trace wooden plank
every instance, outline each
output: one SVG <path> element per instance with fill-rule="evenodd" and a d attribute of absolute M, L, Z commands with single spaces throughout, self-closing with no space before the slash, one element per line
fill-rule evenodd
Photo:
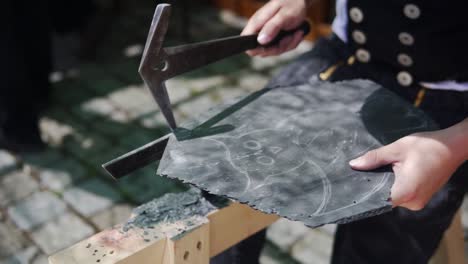
<path fill-rule="evenodd" d="M 138 260 L 138 263 L 147 263 L 149 262 L 140 261 L 150 254 L 152 259 L 160 263 L 167 263 L 165 252 L 166 238 L 162 237 L 150 245 L 143 242 L 139 235 L 135 232 L 130 231 L 125 234 L 121 233 L 119 227 L 114 229 L 106 230 L 91 237 L 69 248 L 54 255 L 49 258 L 49 263 L 53 264 L 74 263 L 131 263 L 130 260 Z"/>
<path fill-rule="evenodd" d="M 215 256 L 230 247 L 261 230 L 273 223 L 280 218 L 276 215 L 268 215 L 244 205 L 238 203 L 235 203 L 227 207 L 212 213 L 207 217 L 210 221 L 210 256 Z"/>
<path fill-rule="evenodd" d="M 208 264 L 210 259 L 209 251 L 210 243 L 209 239 L 210 225 L 211 224 L 207 223 L 201 226 L 200 226 L 179 238 L 180 237 L 172 239 L 174 248 L 174 263 L 177 264 L 185 263 L 198 264 Z"/>
<path fill-rule="evenodd" d="M 133 264 L 134 263 L 151 264 L 155 263 L 168 264 L 174 264 L 174 254 L 170 247 L 172 243 L 169 239 L 162 239 L 141 250 L 134 253 L 125 258 L 121 260 L 113 263 L 111 259 L 107 262 L 101 262 L 104 263 Z"/>
<path fill-rule="evenodd" d="M 244 205 L 234 203 L 224 208 L 210 212 L 206 217 L 198 216 L 173 223 L 164 223 L 142 229 L 131 229 L 124 232 L 121 225 L 101 232 L 49 257 L 49 264 L 86 264 L 90 263 L 109 264 L 128 264 L 132 263 L 147 264 L 160 263 L 164 264 L 193 263 L 208 263 L 209 257 L 212 257 L 269 225 L 280 217 L 273 215 L 268 215 Z"/>

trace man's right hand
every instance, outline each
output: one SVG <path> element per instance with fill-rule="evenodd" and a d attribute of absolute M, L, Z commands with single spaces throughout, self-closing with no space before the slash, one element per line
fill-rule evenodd
<path fill-rule="evenodd" d="M 249 35 L 258 33 L 258 42 L 263 45 L 267 44 L 274 39 L 281 30 L 290 30 L 299 26 L 305 19 L 307 6 L 313 0 L 271 0 L 257 11 L 250 19 L 241 34 L 242 35 Z M 298 31 L 294 35 L 286 37 L 276 46 L 265 48 L 260 47 L 256 49 L 247 51 L 250 56 L 268 56 L 277 55 L 293 49 L 301 42 L 304 37 L 302 31 Z"/>

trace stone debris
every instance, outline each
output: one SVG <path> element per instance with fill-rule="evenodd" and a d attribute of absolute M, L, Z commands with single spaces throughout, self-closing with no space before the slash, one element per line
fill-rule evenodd
<path fill-rule="evenodd" d="M 170 193 L 163 196 L 161 198 L 155 199 L 133 210 L 133 217 L 123 226 L 122 230 L 127 231 L 132 228 L 136 227 L 141 228 L 147 228 L 153 226 L 158 223 L 172 223 L 195 216 L 205 216 L 208 212 L 217 209 L 203 197 L 201 191 L 195 188 L 194 188 L 182 193 Z"/>

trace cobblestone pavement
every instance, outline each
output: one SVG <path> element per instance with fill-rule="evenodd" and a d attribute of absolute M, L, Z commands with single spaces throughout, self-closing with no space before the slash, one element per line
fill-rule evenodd
<path fill-rule="evenodd" d="M 98 62 L 84 63 L 78 67 L 79 74 L 54 73 L 52 77 L 54 81 L 51 106 L 41 120 L 40 125 L 43 136 L 50 147 L 43 153 L 21 157 L 0 149 L 0 238 L 0 263 L 26 263 L 43 264 L 48 262 L 46 256 L 71 245 L 101 230 L 126 220 L 133 207 L 168 192 L 184 191 L 184 186 L 176 182 L 155 176 L 155 166 L 150 166 L 118 182 L 113 181 L 100 167 L 102 163 L 159 137 L 168 132 L 161 115 L 147 90 L 143 86 L 137 74 L 137 67 L 154 7 L 153 1 L 133 1 L 139 4 L 126 6 L 126 10 L 120 18 L 113 22 L 103 45 L 99 49 Z M 178 121 L 183 121 L 229 98 L 237 97 L 262 88 L 279 66 L 287 62 L 299 54 L 311 48 L 312 44 L 304 42 L 297 50 L 276 58 L 250 58 L 240 55 L 174 79 L 167 84 Z M 328 263 L 331 249 L 334 226 L 326 226 L 312 231 L 299 223 L 280 220 L 268 230 L 268 241 L 261 259 L 262 263 Z M 193 41 L 235 34 L 244 22 L 229 13 L 198 7 L 191 11 L 189 32 Z M 182 32 L 169 32 L 169 43 L 176 43 Z M 175 23 L 171 28 L 182 28 Z"/>

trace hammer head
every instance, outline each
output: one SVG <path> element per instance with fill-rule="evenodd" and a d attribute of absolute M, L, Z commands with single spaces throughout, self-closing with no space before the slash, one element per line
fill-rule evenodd
<path fill-rule="evenodd" d="M 145 83 L 149 88 L 155 100 L 159 106 L 171 129 L 176 129 L 176 123 L 172 112 L 171 105 L 165 84 L 165 80 L 163 72 L 166 70 L 166 54 L 162 47 L 164 39 L 169 23 L 171 6 L 168 4 L 159 4 L 156 8 L 144 50 L 139 68 L 140 75 Z"/>
<path fill-rule="evenodd" d="M 169 23 L 171 8 L 170 4 L 159 4 L 156 8 L 146 42 L 142 57 L 140 64 L 139 69 L 140 74 L 154 67 L 159 66 L 154 64 L 158 62 L 160 52 L 162 49 L 162 47 Z"/>

